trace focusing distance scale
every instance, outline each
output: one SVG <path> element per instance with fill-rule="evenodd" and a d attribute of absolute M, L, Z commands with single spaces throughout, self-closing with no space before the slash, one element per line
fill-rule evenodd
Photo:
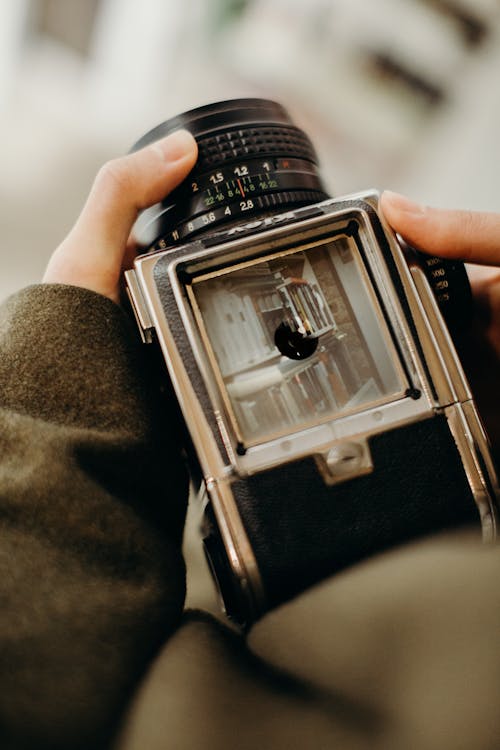
<path fill-rule="evenodd" d="M 278 213 L 287 209 L 321 201 L 329 197 L 323 187 L 318 172 L 318 161 L 313 147 L 307 135 L 292 123 L 286 111 L 276 102 L 257 99 L 238 99 L 198 108 L 166 121 L 148 133 L 135 144 L 132 150 L 137 150 L 181 128 L 187 129 L 197 140 L 199 152 L 197 163 L 186 181 L 162 202 L 143 212 L 135 227 L 135 238 L 140 248 L 148 249 L 161 237 L 160 244 L 154 249 L 160 249 L 224 225 L 244 222 L 254 214 Z"/>

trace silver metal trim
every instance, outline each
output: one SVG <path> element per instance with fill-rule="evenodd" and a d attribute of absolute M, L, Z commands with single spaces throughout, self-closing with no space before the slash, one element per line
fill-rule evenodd
<path fill-rule="evenodd" d="M 231 274 L 233 271 L 255 266 L 265 261 L 274 260 L 325 245 L 325 240 L 321 238 L 267 255 L 263 258 L 254 259 L 239 263 L 224 269 L 211 272 L 195 277 L 190 285 L 186 289 L 196 323 L 196 329 L 191 329 L 191 341 L 199 365 L 208 359 L 212 368 L 206 371 L 206 377 L 210 380 L 212 393 L 231 426 L 235 440 L 242 443 L 248 449 L 284 438 L 290 434 L 312 428 L 316 429 L 321 424 L 330 424 L 353 414 L 363 414 L 388 404 L 403 400 L 409 384 L 402 367 L 401 362 L 390 336 L 388 325 L 375 295 L 364 264 L 358 258 L 359 253 L 353 246 L 352 240 L 346 235 L 339 235 L 334 241 L 344 237 L 348 243 L 356 264 L 359 277 L 363 282 L 383 338 L 400 385 L 400 390 L 386 395 L 348 410 L 342 410 L 320 420 L 304 421 L 292 428 L 286 428 L 253 440 L 244 439 L 240 430 L 240 425 L 234 411 L 233 404 L 227 393 L 227 388 L 208 334 L 203 317 L 197 301 L 195 289 L 196 285 L 210 279 Z"/>
<path fill-rule="evenodd" d="M 405 255 L 393 231 L 387 223 L 379 208 L 377 200 L 374 206 L 377 210 L 399 273 L 424 355 L 438 398 L 437 405 L 442 407 L 457 401 L 463 402 L 473 398 L 469 386 L 449 332 L 446 326 L 427 278 L 416 258 Z M 372 194 L 370 200 L 372 206 L 375 201 L 376 195 Z"/>
<path fill-rule="evenodd" d="M 173 260 L 168 269 L 169 280 L 199 368 L 202 373 L 216 412 L 220 415 L 225 413 L 224 405 L 219 396 L 219 390 L 207 365 L 207 359 L 199 340 L 196 322 L 186 303 L 182 285 L 179 280 L 177 268 L 180 264 L 191 274 L 197 274 L 209 269 L 215 259 L 220 263 L 228 261 L 236 264 L 240 255 L 242 259 L 248 247 L 252 246 L 253 254 L 267 257 L 274 253 L 279 253 L 284 245 L 288 250 L 292 241 L 297 248 L 334 225 L 339 229 L 339 220 L 347 226 L 346 211 L 341 204 L 329 214 L 302 221 L 295 234 L 290 226 L 278 226 L 267 231 L 264 238 L 260 235 L 232 240 L 217 248 L 211 248 L 185 255 L 180 259 Z M 427 382 L 425 369 L 422 365 L 408 328 L 403 322 L 404 316 L 385 266 L 381 266 L 380 255 L 373 252 L 370 265 L 380 266 L 377 276 L 384 304 L 388 310 L 391 325 L 396 331 L 405 360 L 414 380 L 414 385 L 423 391 L 423 397 L 412 408 L 417 412 L 414 416 L 418 419 L 437 405 Z M 234 467 L 240 476 L 267 468 L 261 461 L 252 470 L 248 457 L 258 451 L 261 445 L 250 447 L 245 457 L 237 456 Z M 363 433 L 379 431 L 370 418 L 362 428 Z M 367 215 L 360 209 L 355 209 L 354 213 L 361 216 L 363 226 L 367 224 Z M 297 453 L 288 454 L 285 460 L 291 460 L 304 454 L 301 448 Z M 395 424 L 406 422 L 406 415 L 394 416 Z M 391 402 L 402 405 L 409 400 L 400 396 Z M 370 233 L 366 242 L 378 246 L 376 238 Z M 268 440 L 264 445 L 268 448 L 277 444 L 277 440 Z M 276 464 L 267 451 L 269 467 Z M 341 421 L 337 418 L 326 423 Z M 318 442 L 324 442 L 324 435 Z M 310 429 L 319 429 L 317 425 Z M 385 429 L 391 426 L 386 423 Z"/>
<path fill-rule="evenodd" d="M 374 466 L 368 441 L 356 439 L 343 441 L 331 447 L 325 452 L 315 456 L 316 465 L 325 483 L 329 486 L 333 486 L 354 478 L 373 472 Z"/>
<path fill-rule="evenodd" d="M 242 591 L 246 594 L 251 611 L 259 612 L 265 609 L 264 589 L 254 554 L 243 525 L 233 496 L 229 488 L 229 479 L 231 475 L 231 467 L 225 465 L 213 439 L 212 433 L 204 415 L 198 405 L 196 396 L 173 338 L 162 306 L 156 291 L 153 277 L 154 267 L 158 261 L 158 256 L 143 258 L 136 266 L 139 280 L 149 291 L 154 290 L 155 294 L 150 294 L 149 314 L 157 332 L 158 340 L 166 362 L 171 380 L 192 437 L 217 520 L 221 525 L 222 536 L 228 557 L 235 575 L 240 582 Z"/>
<path fill-rule="evenodd" d="M 435 410 L 423 396 L 419 400 L 403 399 L 371 409 L 360 414 L 355 414 L 323 423 L 307 429 L 302 429 L 283 437 L 250 448 L 244 456 L 238 456 L 237 473 L 243 477 L 272 468 L 283 463 L 326 452 L 331 447 L 348 440 L 364 440 L 386 431 L 414 423 L 421 420 L 435 416 Z"/>
<path fill-rule="evenodd" d="M 453 436 L 462 459 L 467 478 L 480 514 L 484 542 L 492 542 L 497 539 L 499 518 L 498 509 L 493 498 L 500 498 L 500 491 L 497 476 L 489 453 L 487 440 L 476 409 L 473 403 L 470 401 L 463 404 L 455 404 L 445 409 L 445 413 Z"/>
<path fill-rule="evenodd" d="M 364 220 L 362 234 L 365 239 L 365 245 L 366 257 L 378 289 L 381 294 L 393 329 L 399 342 L 404 359 L 417 386 L 422 389 L 427 399 L 435 406 L 436 402 L 431 383 L 428 379 L 428 375 L 417 346 L 398 295 L 395 291 L 388 269 L 378 249 L 378 241 L 374 234 L 365 211 L 359 210 Z M 408 304 L 412 309 L 412 303 L 417 303 L 416 291 L 409 277 L 408 268 L 394 234 L 390 228 L 383 225 L 385 236 L 398 271 Z M 378 209 L 378 194 L 372 191 L 369 195 L 369 204 L 376 210 L 380 219 L 380 213 Z M 361 200 L 361 194 L 354 197 Z"/>
<path fill-rule="evenodd" d="M 153 340 L 152 332 L 154 328 L 142 291 L 140 284 L 138 282 L 136 273 L 133 269 L 125 271 L 126 287 L 126 292 L 130 302 L 138 327 L 141 338 L 144 344 L 151 344 Z"/>
<path fill-rule="evenodd" d="M 229 485 L 225 482 L 207 481 L 207 488 L 229 562 L 234 573 L 239 582 L 240 589 L 245 596 L 249 607 L 250 621 L 254 620 L 266 610 L 266 597 L 262 580 L 255 556 L 243 526 Z"/>
<path fill-rule="evenodd" d="M 434 295 L 423 269 L 414 262 L 410 261 L 409 266 L 421 303 L 430 325 L 426 326 L 418 325 L 421 321 L 416 321 L 418 331 L 425 344 L 428 365 L 431 371 L 441 404 L 456 402 L 464 402 L 473 398 L 452 340 L 443 320 Z"/>

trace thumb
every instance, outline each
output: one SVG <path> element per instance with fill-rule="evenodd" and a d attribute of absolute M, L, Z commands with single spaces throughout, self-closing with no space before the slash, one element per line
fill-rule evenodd
<path fill-rule="evenodd" d="M 442 257 L 462 260 L 466 262 L 490 265 L 500 265 L 500 214 L 470 211 L 444 210 L 421 206 L 398 194 L 387 191 L 381 196 L 381 209 L 389 224 L 397 232 L 413 247 L 424 252 Z"/>
<path fill-rule="evenodd" d="M 57 249 L 50 260 L 43 281 L 50 283 L 64 283 L 85 287 L 109 297 L 117 301 L 120 274 L 128 238 L 139 211 L 165 198 L 190 172 L 197 158 L 196 140 L 186 131 L 180 130 L 134 153 L 110 161 L 102 167 L 96 178 L 86 203 L 77 221 L 67 237 Z"/>

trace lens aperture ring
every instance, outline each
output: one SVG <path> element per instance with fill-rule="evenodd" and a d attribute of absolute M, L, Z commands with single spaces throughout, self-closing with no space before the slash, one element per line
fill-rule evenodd
<path fill-rule="evenodd" d="M 154 245 L 151 250 L 155 251 L 164 249 L 180 241 L 185 240 L 209 229 L 214 229 L 219 225 L 228 221 L 242 223 L 249 221 L 253 215 L 279 211 L 293 207 L 297 207 L 314 203 L 327 199 L 328 195 L 322 190 L 295 190 L 259 195 L 253 198 L 224 205 L 211 211 L 201 214 L 177 225 L 175 229 L 164 234 Z"/>
<path fill-rule="evenodd" d="M 280 190 L 296 190 L 301 189 L 322 190 L 322 184 L 313 166 L 307 161 L 296 159 L 268 159 L 263 162 L 259 160 L 248 160 L 243 164 L 239 164 L 235 169 L 222 167 L 214 173 L 207 173 L 191 180 L 182 193 L 171 201 L 182 204 L 184 213 L 193 217 L 223 203 L 229 203 L 237 199 L 245 200 L 257 195 L 262 195 Z"/>
<path fill-rule="evenodd" d="M 292 196 L 292 206 L 303 205 L 306 193 L 309 200 L 323 200 L 327 197 L 317 171 L 312 163 L 302 159 L 268 157 L 227 163 L 212 171 L 196 176 L 193 172 L 187 181 L 164 201 L 161 211 L 157 207 L 143 212 L 137 225 L 137 229 L 143 237 L 151 237 L 151 243 L 155 238 L 171 236 L 173 243 L 207 230 L 211 230 L 222 222 L 230 222 L 240 218 L 245 222 L 247 217 L 261 210 L 285 210 L 288 198 Z"/>

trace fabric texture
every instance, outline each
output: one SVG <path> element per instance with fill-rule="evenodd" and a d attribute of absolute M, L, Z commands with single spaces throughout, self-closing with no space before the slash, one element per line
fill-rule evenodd
<path fill-rule="evenodd" d="M 169 415 L 156 396 L 156 383 L 132 327 L 122 310 L 105 298 L 84 290 L 65 286 L 35 286 L 20 293 L 3 305 L 0 329 L 0 438 L 1 444 L 0 519 L 0 747 L 94 748 L 106 744 L 140 674 L 162 641 L 178 625 L 184 601 L 184 567 L 180 550 L 187 492 L 187 484 L 177 446 L 177 430 L 169 430 L 176 415 Z"/>
<path fill-rule="evenodd" d="M 256 748 L 330 750 L 493 750 L 500 747 L 500 599 L 498 592 L 499 550 L 480 546 L 474 533 L 456 532 L 452 535 L 438 536 L 377 557 L 331 578 L 271 613 L 255 625 L 245 641 L 198 614 L 186 615 L 182 625 L 160 652 L 130 707 L 119 744 L 120 750 L 220 748 L 233 743 L 241 750 Z"/>
<path fill-rule="evenodd" d="M 228 746 L 281 750 L 299 748 L 358 750 L 493 750 L 500 747 L 500 549 L 483 546 L 473 532 L 459 531 L 428 538 L 353 566 L 268 614 L 244 636 L 204 613 L 184 612 L 184 572 L 181 545 L 188 483 L 179 452 L 179 424 L 171 400 L 159 397 L 158 371 L 124 312 L 108 300 L 80 288 L 39 285 L 16 294 L 0 309 L 0 748 L 8 750 L 112 747 L 116 750 L 213 750 Z"/>

